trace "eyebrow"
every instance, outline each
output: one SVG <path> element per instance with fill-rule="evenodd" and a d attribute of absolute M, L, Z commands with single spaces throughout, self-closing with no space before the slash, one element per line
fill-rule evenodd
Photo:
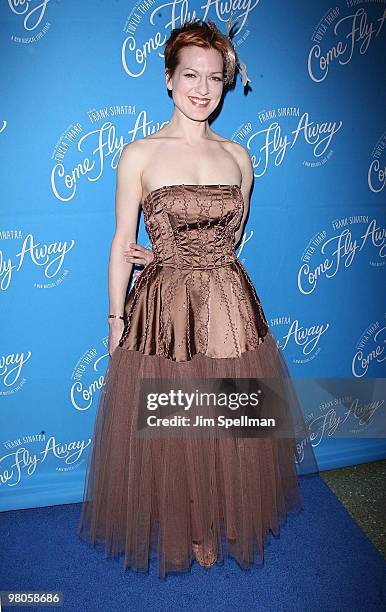
<path fill-rule="evenodd" d="M 222 74 L 222 71 L 214 71 L 209 74 Z M 188 69 L 193 70 L 195 72 L 199 72 L 193 68 L 188 67 L 184 67 L 183 70 Z"/>

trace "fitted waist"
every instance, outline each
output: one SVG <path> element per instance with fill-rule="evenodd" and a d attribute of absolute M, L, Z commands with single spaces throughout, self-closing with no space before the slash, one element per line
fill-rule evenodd
<path fill-rule="evenodd" d="M 234 264 L 234 260 L 230 262 L 221 264 L 211 265 L 186 265 L 172 264 L 159 262 L 155 262 L 155 265 L 163 267 L 168 267 L 178 269 L 210 269 L 221 268 L 225 266 L 229 266 Z"/>
<path fill-rule="evenodd" d="M 180 269 L 184 270 L 197 269 L 203 269 L 203 270 L 220 268 L 233 265 L 237 259 L 236 254 L 228 260 L 222 260 L 215 262 L 193 261 L 189 262 L 183 261 L 166 261 L 159 258 L 155 258 L 152 263 L 157 266 L 168 268 Z"/>

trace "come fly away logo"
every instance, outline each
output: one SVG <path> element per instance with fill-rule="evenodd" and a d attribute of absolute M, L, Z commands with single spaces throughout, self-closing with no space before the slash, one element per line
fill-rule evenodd
<path fill-rule="evenodd" d="M 336 65 L 345 66 L 355 59 L 358 54 L 365 55 L 383 33 L 386 19 L 386 7 L 376 7 L 377 14 L 374 16 L 369 14 L 368 7 L 361 7 L 355 10 L 356 2 L 347 1 L 348 7 L 343 9 L 339 6 L 334 6 L 326 13 L 315 27 L 312 36 L 312 45 L 308 53 L 307 68 L 310 79 L 316 83 L 321 83 L 327 79 L 334 67 L 336 71 Z M 373 2 L 371 9 L 375 8 Z"/>
<path fill-rule="evenodd" d="M 35 44 L 42 40 L 50 30 L 52 25 L 50 19 L 55 8 L 55 4 L 49 0 L 33 0 L 29 1 L 13 0 L 8 0 L 8 8 L 9 14 L 12 18 L 11 25 L 12 31 L 7 32 L 7 36 L 13 44 L 28 45 Z"/>
<path fill-rule="evenodd" d="M 386 313 L 383 319 L 372 321 L 361 335 L 355 347 L 352 358 L 351 365 L 352 375 L 357 378 L 366 377 L 374 377 L 378 375 L 382 377 L 385 371 L 386 353 Z"/>
<path fill-rule="evenodd" d="M 124 35 L 120 55 L 124 71 L 131 78 L 140 78 L 145 74 L 152 57 L 164 58 L 163 52 L 164 46 L 173 29 L 180 27 L 187 21 L 200 19 L 205 20 L 212 19 L 220 30 L 226 33 L 227 22 L 230 18 L 235 25 L 232 38 L 233 45 L 238 48 L 250 37 L 251 33 L 248 20 L 261 0 L 238 2 L 224 2 L 220 0 L 206 0 L 201 4 L 194 7 L 187 0 L 174 0 L 170 2 L 148 3 L 138 0 L 134 5 L 127 17 L 123 29 Z M 200 11 L 196 10 L 199 5 Z"/>
<path fill-rule="evenodd" d="M 30 350 L 25 352 L 20 352 L 4 353 L 0 355 L 0 396 L 10 396 L 20 391 L 25 385 L 27 380 L 26 376 L 26 372 L 29 366 L 26 365 L 30 360 L 32 353 Z"/>
<path fill-rule="evenodd" d="M 76 470 L 85 462 L 85 450 L 91 445 L 91 439 L 62 440 L 61 434 L 47 436 L 46 432 L 28 434 L 15 438 L 7 439 L 2 442 L 2 453 L 0 457 L 0 487 L 15 487 L 25 483 L 36 474 L 43 476 L 44 470 L 54 470 L 60 473 L 64 473 Z"/>
<path fill-rule="evenodd" d="M 308 75 L 313 82 L 320 83 L 326 80 L 332 71 L 336 72 L 339 67 L 343 67 L 351 63 L 359 55 L 367 54 L 372 46 L 376 44 L 383 32 L 386 20 L 386 9 L 382 5 L 378 6 L 371 3 L 371 15 L 368 7 L 360 7 L 356 11 L 354 7 L 347 7 L 333 6 L 324 15 L 314 29 L 312 36 L 312 41 L 307 60 Z"/>
<path fill-rule="evenodd" d="M 66 266 L 68 256 L 75 244 L 75 240 L 45 240 L 31 232 L 27 233 L 20 230 L 0 230 L 0 291 L 7 291 L 22 273 L 26 283 L 32 283 L 36 289 L 47 289 L 56 287 L 68 276 L 69 270 Z"/>
<path fill-rule="evenodd" d="M 123 147 L 137 138 L 142 138 L 157 131 L 164 125 L 152 120 L 145 111 L 141 111 L 137 114 L 136 105 L 117 105 L 89 109 L 86 120 L 74 122 L 61 134 L 55 146 L 52 156 L 53 165 L 51 171 L 50 182 L 53 195 L 59 204 L 64 205 L 72 204 L 76 199 L 80 191 L 84 189 L 87 184 L 94 184 L 101 180 L 106 170 L 116 170 Z M 128 118 L 132 123 L 132 127 L 127 130 Z M 105 211 L 105 202 L 102 203 Z"/>
<path fill-rule="evenodd" d="M 338 119 L 329 119 L 325 120 L 313 117 L 306 111 L 301 111 L 300 107 L 288 107 L 284 106 L 257 112 L 258 122 L 249 121 L 241 125 L 236 132 L 232 135 L 232 139 L 243 144 L 250 154 L 255 177 L 260 178 L 276 167 L 285 163 L 287 156 L 291 156 L 294 148 L 300 148 L 303 158 L 302 165 L 311 168 L 323 166 L 329 160 L 333 153 L 332 147 L 337 135 L 342 128 L 343 122 Z"/>
<path fill-rule="evenodd" d="M 70 397 L 73 408 L 78 411 L 87 411 L 94 406 L 98 400 L 99 392 L 103 392 L 105 379 L 105 373 L 108 362 L 110 358 L 108 351 L 108 337 L 104 337 L 98 347 L 94 346 L 86 350 L 78 360 L 71 375 Z"/>
<path fill-rule="evenodd" d="M 384 190 L 386 183 L 386 132 L 384 132 L 374 147 L 371 156 L 371 161 L 369 165 L 367 176 L 368 182 L 368 186 L 371 192 L 376 193 L 380 193 Z"/>
<path fill-rule="evenodd" d="M 384 266 L 386 261 L 386 228 L 377 218 L 366 215 L 355 215 L 332 220 L 329 230 L 322 229 L 314 234 L 306 246 L 302 255 L 297 277 L 298 289 L 304 295 L 309 295 L 316 292 L 319 287 L 356 263 L 358 259 L 368 258 L 369 265 L 373 268 L 379 268 Z"/>
<path fill-rule="evenodd" d="M 269 324 L 275 336 L 278 345 L 283 352 L 288 351 L 293 352 L 292 363 L 302 365 L 315 360 L 322 350 L 323 345 L 326 333 L 330 326 L 329 322 L 315 322 L 307 324 L 298 318 L 294 319 L 289 316 L 278 316 L 269 318 Z"/>

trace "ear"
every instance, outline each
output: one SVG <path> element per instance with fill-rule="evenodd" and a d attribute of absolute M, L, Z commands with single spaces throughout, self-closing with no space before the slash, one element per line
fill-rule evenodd
<path fill-rule="evenodd" d="M 169 77 L 168 72 L 169 71 L 165 70 L 165 75 L 166 85 L 169 90 L 172 90 L 172 79 Z"/>

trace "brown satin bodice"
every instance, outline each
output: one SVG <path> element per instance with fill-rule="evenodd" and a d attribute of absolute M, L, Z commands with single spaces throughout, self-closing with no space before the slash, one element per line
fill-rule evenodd
<path fill-rule="evenodd" d="M 242 352 L 256 348 L 263 340 L 268 330 L 268 325 L 252 282 L 234 251 L 234 234 L 240 224 L 243 212 L 243 196 L 238 185 L 167 185 L 150 192 L 143 202 L 144 220 L 153 248 L 154 260 L 144 268 L 126 300 L 125 309 L 126 324 L 120 343 L 121 347 L 149 354 L 158 354 L 177 361 L 189 360 L 197 353 L 219 358 L 238 357 Z"/>
<path fill-rule="evenodd" d="M 210 267 L 227 264 L 236 260 L 234 249 L 234 233 L 240 223 L 243 211 L 243 199 L 240 189 L 237 185 L 175 185 L 162 187 L 149 193 L 145 199 L 143 205 L 146 226 L 152 242 L 155 261 L 161 264 L 179 267 Z"/>

